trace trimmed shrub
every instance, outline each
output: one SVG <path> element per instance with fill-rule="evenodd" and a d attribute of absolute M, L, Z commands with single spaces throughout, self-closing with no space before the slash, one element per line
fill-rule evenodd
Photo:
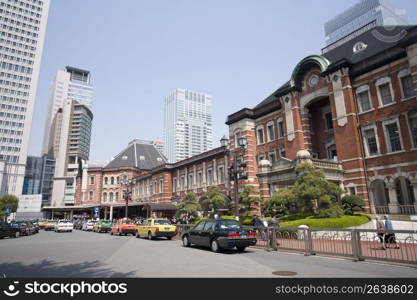
<path fill-rule="evenodd" d="M 351 216 L 345 216 L 338 218 L 309 218 L 301 219 L 293 221 L 285 222 L 281 222 L 280 225 L 282 227 L 297 227 L 300 225 L 306 225 L 310 227 L 319 228 L 345 228 L 349 227 L 358 226 L 369 222 L 370 220 L 369 216 L 365 215 L 355 215 Z"/>
<path fill-rule="evenodd" d="M 364 203 L 364 201 L 360 196 L 356 195 L 345 195 L 342 199 L 342 206 L 346 215 L 353 215 L 354 213 L 355 212 L 359 211 L 363 211 Z"/>

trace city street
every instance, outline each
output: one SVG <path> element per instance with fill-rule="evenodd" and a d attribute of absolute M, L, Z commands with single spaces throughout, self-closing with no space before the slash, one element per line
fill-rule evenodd
<path fill-rule="evenodd" d="M 169 241 L 165 239 L 151 241 L 130 236 L 114 236 L 89 232 L 75 231 L 70 233 L 40 232 L 39 234 L 15 239 L 6 239 L 0 240 L 0 276 L 11 277 L 277 277 L 271 273 L 277 271 L 287 271 L 296 272 L 296 277 L 417 277 L 417 268 L 365 262 L 354 262 L 350 260 L 318 257 L 276 252 L 269 252 L 262 250 L 250 248 L 244 253 L 238 253 L 231 251 L 217 254 L 205 249 L 197 248 L 184 248 L 178 240 Z"/>

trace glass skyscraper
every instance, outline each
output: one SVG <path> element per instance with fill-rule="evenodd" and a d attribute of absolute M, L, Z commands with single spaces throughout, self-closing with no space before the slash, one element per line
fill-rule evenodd
<path fill-rule="evenodd" d="M 396 8 L 383 0 L 361 0 L 361 1 L 333 18 L 325 23 L 324 27 L 326 39 L 326 44 L 329 45 L 339 41 L 350 34 L 364 27 L 369 27 L 387 25 L 407 25 L 408 23 L 406 14 L 404 10 Z"/>
<path fill-rule="evenodd" d="M 175 91 L 165 98 L 164 138 L 164 154 L 170 162 L 175 162 L 201 153 L 211 149 L 213 136 L 212 129 L 212 97 L 206 94 L 195 92 L 189 90 L 177 88 Z"/>
<path fill-rule="evenodd" d="M 0 162 L 0 171 L 1 175 L 0 180 L 0 195 L 7 194 L 21 195 L 25 173 L 28 148 L 40 66 L 49 9 L 50 0 L 0 0 Z"/>

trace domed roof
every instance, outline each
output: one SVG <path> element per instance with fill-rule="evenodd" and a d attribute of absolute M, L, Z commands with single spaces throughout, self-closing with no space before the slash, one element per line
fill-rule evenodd
<path fill-rule="evenodd" d="M 311 153 L 307 150 L 299 150 L 296 155 L 296 158 L 299 159 L 311 159 L 312 157 L 311 158 Z"/>

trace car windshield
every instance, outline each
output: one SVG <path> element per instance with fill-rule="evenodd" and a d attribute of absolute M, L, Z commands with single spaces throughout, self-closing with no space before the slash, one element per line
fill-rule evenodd
<path fill-rule="evenodd" d="M 170 224 L 169 220 L 154 220 L 154 224 L 157 225 L 170 225 L 171 223 Z"/>
<path fill-rule="evenodd" d="M 238 221 L 234 220 L 220 220 L 218 224 L 220 230 L 225 230 L 229 231 L 230 230 L 240 230 L 241 228 L 240 224 Z"/>

